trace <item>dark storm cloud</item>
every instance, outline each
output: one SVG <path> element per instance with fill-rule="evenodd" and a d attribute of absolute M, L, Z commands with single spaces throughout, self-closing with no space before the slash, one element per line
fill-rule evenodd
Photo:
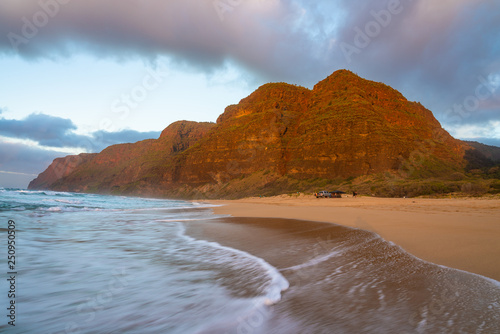
<path fill-rule="evenodd" d="M 496 16 L 500 8 L 497 1 L 445 0 L 439 2 L 428 0 L 369 0 L 349 1 L 345 0 L 312 2 L 285 0 L 172 0 L 167 2 L 162 0 L 26 0 L 22 2 L 5 1 L 0 4 L 0 30 L 4 37 L 0 43 L 0 49 L 5 53 L 18 53 L 26 57 L 48 57 L 67 54 L 83 49 L 102 55 L 116 57 L 139 56 L 155 58 L 159 54 L 171 55 L 182 61 L 209 71 L 231 59 L 256 72 L 275 79 L 289 78 L 301 82 L 320 79 L 336 68 L 351 67 L 367 74 L 391 79 L 404 77 L 438 85 L 449 84 L 457 79 L 468 80 L 491 69 L 498 50 L 497 33 L 500 23 Z M 352 54 L 349 62 L 338 45 L 343 42 L 354 45 L 357 27 L 364 31 L 371 21 L 379 22 L 380 32 L 372 24 L 369 46 L 358 47 L 360 53 Z"/>
<path fill-rule="evenodd" d="M 302 62 L 306 71 L 313 65 L 303 61 L 311 58 L 310 54 L 317 41 L 313 40 L 299 27 L 294 27 L 301 8 L 290 1 L 268 0 L 243 0 L 239 1 L 217 0 L 110 0 L 106 1 L 88 0 L 26 0 L 21 3 L 10 1 L 0 3 L 0 31 L 4 37 L 0 43 L 0 53 L 17 53 L 28 58 L 60 56 L 84 49 L 100 56 L 123 57 L 148 57 L 154 59 L 157 55 L 166 54 L 172 56 L 178 60 L 209 72 L 221 66 L 229 59 L 267 77 L 290 77 L 290 65 Z"/>
<path fill-rule="evenodd" d="M 340 49 L 344 56 L 344 63 L 369 77 L 388 83 L 405 92 L 411 98 L 420 99 L 440 117 L 455 104 L 462 104 L 467 97 L 474 94 L 482 79 L 500 73 L 498 32 L 500 28 L 498 17 L 500 6 L 499 1 L 477 1 L 473 0 L 439 1 L 422 0 L 418 1 L 403 0 L 399 1 L 379 1 L 342 1 L 344 7 L 350 15 L 337 36 Z M 492 119 L 499 119 L 492 113 L 488 113 Z M 349 49 L 345 44 L 353 46 L 357 49 Z M 344 49 L 340 48 L 343 41 Z M 475 119 L 471 116 L 468 121 Z"/>
<path fill-rule="evenodd" d="M 96 131 L 89 135 L 78 135 L 72 131 L 77 129 L 71 120 L 44 114 L 32 114 L 22 120 L 15 120 L 0 118 L 0 135 L 6 137 L 32 140 L 41 146 L 61 148 L 82 148 L 89 152 L 98 152 L 110 145 L 122 143 L 134 142 L 146 139 L 159 137 L 160 132 L 140 132 L 132 130 L 125 130 L 114 132 Z"/>
<path fill-rule="evenodd" d="M 272 0 L 30 0 L 21 1 L 7 0 L 0 3 L 0 53 L 21 55 L 26 58 L 58 57 L 80 52 L 115 58 L 138 57 L 153 59 L 160 55 L 167 55 L 181 63 L 209 73 L 225 65 L 227 61 L 235 62 L 262 80 L 285 81 L 310 86 L 337 69 L 348 68 L 369 79 L 384 82 L 403 92 L 409 99 L 419 101 L 432 110 L 441 121 L 446 120 L 455 104 L 463 104 L 469 96 L 473 96 L 482 78 L 494 78 L 500 74 L 500 43 L 498 39 L 500 2 L 495 0 L 338 0 L 334 1 Z M 464 123 L 476 121 L 473 116 L 477 110 L 482 122 L 486 116 L 495 121 L 495 113 L 481 113 L 482 109 L 499 109 L 484 106 L 493 101 L 481 100 L 481 104 L 469 109 L 469 117 L 461 117 Z"/>

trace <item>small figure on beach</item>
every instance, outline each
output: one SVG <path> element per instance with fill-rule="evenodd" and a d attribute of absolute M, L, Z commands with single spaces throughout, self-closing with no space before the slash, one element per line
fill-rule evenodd
<path fill-rule="evenodd" d="M 357 196 L 357 192 L 355 191 L 353 191 L 353 197 L 355 198 Z"/>

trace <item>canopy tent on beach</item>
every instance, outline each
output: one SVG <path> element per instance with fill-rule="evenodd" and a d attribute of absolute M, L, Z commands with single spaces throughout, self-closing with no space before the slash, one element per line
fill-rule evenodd
<path fill-rule="evenodd" d="M 335 190 L 337 191 L 333 191 L 329 192 L 331 193 L 333 198 L 341 198 L 342 196 L 342 194 L 346 194 L 347 193 L 339 190 Z"/>

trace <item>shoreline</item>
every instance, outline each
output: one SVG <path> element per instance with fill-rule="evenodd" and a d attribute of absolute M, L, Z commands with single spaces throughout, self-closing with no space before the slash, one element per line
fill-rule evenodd
<path fill-rule="evenodd" d="M 210 200 L 205 202 L 219 206 L 212 208 L 215 214 L 229 215 L 233 217 L 262 218 L 277 218 L 292 219 L 313 222 L 324 222 L 371 231 L 376 233 L 386 240 L 395 243 L 409 253 L 425 261 L 477 274 L 500 281 L 500 241 L 500 200 L 483 198 L 445 199 L 410 198 L 404 199 L 361 197 L 344 197 L 340 199 L 317 199 L 311 195 L 296 196 L 282 195 L 268 198 L 248 198 L 236 200 Z"/>

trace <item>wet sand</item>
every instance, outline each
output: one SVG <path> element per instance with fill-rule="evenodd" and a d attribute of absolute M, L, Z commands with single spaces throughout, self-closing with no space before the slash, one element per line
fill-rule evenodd
<path fill-rule="evenodd" d="M 281 291 L 281 300 L 272 304 L 258 305 L 252 311 L 242 314 L 222 327 L 207 328 L 202 334 L 228 333 L 285 333 L 289 334 L 315 333 L 497 333 L 500 329 L 500 286 L 498 282 L 465 272 L 444 267 L 420 260 L 409 254 L 393 243 L 385 241 L 372 232 L 327 223 L 275 218 L 252 218 L 217 217 L 207 220 L 185 222 L 186 234 L 196 239 L 210 241 L 245 252 L 264 260 L 279 271 L 289 283 L 289 288 Z M 237 297 L 251 298 L 257 289 L 249 289 L 246 285 L 258 285 L 264 288 L 277 278 L 272 273 L 267 280 L 255 280 L 256 275 L 245 276 L 254 278 L 248 281 L 240 281 L 236 278 L 249 273 L 244 271 L 218 278 L 219 282 Z"/>
<path fill-rule="evenodd" d="M 366 197 L 345 197 L 341 199 L 317 199 L 312 196 L 295 196 L 284 195 L 270 198 L 251 198 L 228 201 L 211 200 L 210 203 L 222 206 L 214 208 L 215 214 L 226 214 L 235 217 L 248 217 L 283 218 L 333 223 L 375 232 L 387 241 L 392 241 L 410 253 L 426 261 L 482 275 L 500 281 L 500 199 L 473 198 L 461 199 L 389 199 Z"/>

